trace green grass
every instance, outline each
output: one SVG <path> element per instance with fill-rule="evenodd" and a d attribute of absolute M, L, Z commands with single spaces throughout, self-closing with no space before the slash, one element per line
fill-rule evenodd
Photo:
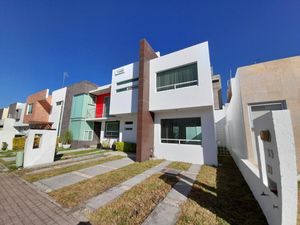
<path fill-rule="evenodd" d="M 87 200 L 104 192 L 110 188 L 115 186 L 155 166 L 161 163 L 164 160 L 150 160 L 140 163 L 136 162 L 127 166 L 102 174 L 90 179 L 82 181 L 78 183 L 68 186 L 62 188 L 51 192 L 48 194 L 64 207 L 70 208 L 74 207 Z"/>
<path fill-rule="evenodd" d="M 16 155 L 16 151 L 6 151 L 4 152 L 0 152 L 0 158 L 11 157 L 17 156 Z"/>
<path fill-rule="evenodd" d="M 156 206 L 159 202 L 163 200 L 172 187 L 178 180 L 176 177 L 164 175 L 160 173 L 152 176 L 146 180 L 139 184 L 135 186 L 107 205 L 97 210 L 93 213 L 89 215 L 90 222 L 94 225 L 112 224 L 119 225 L 123 224 L 130 225 L 137 225 L 141 224 L 148 216 Z"/>
<path fill-rule="evenodd" d="M 81 157 L 86 155 L 101 154 L 105 152 L 103 151 L 101 151 L 97 149 L 94 149 L 90 150 L 85 150 L 73 152 L 61 153 L 56 154 L 55 160 L 57 161 L 58 160 L 63 160 L 72 158 L 76 158 Z"/>
<path fill-rule="evenodd" d="M 15 162 L 16 161 L 5 161 L 1 159 L 0 158 L 0 163 L 7 167 L 9 170 L 9 171 L 13 171 L 17 169 Z"/>
<path fill-rule="evenodd" d="M 111 156 L 113 157 L 108 157 L 102 158 L 98 160 L 95 160 L 82 163 L 79 163 L 66 167 L 54 169 L 47 171 L 25 175 L 22 177 L 29 182 L 35 182 L 35 181 L 51 177 L 78 170 L 90 167 L 107 162 L 120 159 L 125 157 L 119 156 Z"/>
<path fill-rule="evenodd" d="M 172 162 L 166 167 L 173 169 L 179 170 L 186 171 L 190 168 L 191 164 L 192 163 L 188 163 L 175 161 L 173 162 Z"/>
<path fill-rule="evenodd" d="M 300 183 L 299 181 L 298 184 L 298 210 L 297 221 L 297 225 L 300 225 L 300 185 L 299 187 Z"/>
<path fill-rule="evenodd" d="M 241 224 L 248 225 L 261 225 L 268 224 L 258 204 L 231 157 L 229 156 L 222 157 L 219 157 L 219 162 L 223 165 L 217 168 L 204 165 L 201 170 L 193 187 L 188 199 L 181 207 L 181 213 L 176 225 L 188 225 L 192 224 L 215 225 Z"/>

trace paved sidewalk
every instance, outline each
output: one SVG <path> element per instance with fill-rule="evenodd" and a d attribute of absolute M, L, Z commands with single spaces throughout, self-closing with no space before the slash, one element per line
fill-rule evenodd
<path fill-rule="evenodd" d="M 114 170 L 128 165 L 134 162 L 132 160 L 128 158 L 124 158 L 117 160 L 111 161 L 91 167 L 56 176 L 41 180 L 38 181 L 33 183 L 35 185 L 41 190 L 48 192 L 59 189 L 63 187 L 71 185 L 76 183 L 93 177 Z"/>
<path fill-rule="evenodd" d="M 0 173 L 0 224 L 4 225 L 74 225 L 80 223 L 73 216 L 58 205 L 51 201 L 49 197 L 37 190 L 31 185 L 11 173 Z"/>
<path fill-rule="evenodd" d="M 186 199 L 192 188 L 193 183 L 194 183 L 198 173 L 199 173 L 201 166 L 193 164 L 187 172 L 183 172 L 179 175 L 180 179 L 174 186 L 163 201 L 156 206 L 156 207 L 144 222 L 143 225 L 172 225 L 176 224 L 179 214 L 180 210 L 180 206 Z"/>

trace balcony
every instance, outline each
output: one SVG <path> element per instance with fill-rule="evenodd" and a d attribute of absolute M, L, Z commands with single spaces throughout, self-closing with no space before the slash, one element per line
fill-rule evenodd
<path fill-rule="evenodd" d="M 90 120 L 93 119 L 93 120 L 96 119 L 100 120 L 106 118 L 111 117 L 113 117 L 109 115 L 109 111 L 105 106 L 102 113 L 97 112 L 99 113 L 97 113 L 95 108 L 91 109 L 88 109 L 86 113 L 86 119 Z"/>

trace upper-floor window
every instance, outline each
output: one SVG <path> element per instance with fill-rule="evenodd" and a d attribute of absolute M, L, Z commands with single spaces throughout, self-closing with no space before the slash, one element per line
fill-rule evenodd
<path fill-rule="evenodd" d="M 175 68 L 160 72 L 157 73 L 156 82 L 156 87 L 158 92 L 173 89 L 181 88 L 189 86 L 198 85 L 198 80 L 197 63 L 193 63 L 191 64 Z"/>
<path fill-rule="evenodd" d="M 33 110 L 33 104 L 28 104 L 27 109 L 27 114 L 29 114 L 27 115 L 32 114 Z"/>

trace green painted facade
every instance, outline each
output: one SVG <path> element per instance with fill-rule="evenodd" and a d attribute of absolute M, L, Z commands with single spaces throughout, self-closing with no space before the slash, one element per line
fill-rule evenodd
<path fill-rule="evenodd" d="M 88 94 L 81 94 L 73 96 L 71 112 L 69 129 L 72 131 L 73 135 L 73 140 L 80 141 L 87 141 L 91 140 L 93 132 L 94 127 L 94 123 L 92 122 L 85 121 L 87 114 L 88 110 L 94 110 L 95 108 L 95 102 L 94 102 L 92 97 Z"/>

